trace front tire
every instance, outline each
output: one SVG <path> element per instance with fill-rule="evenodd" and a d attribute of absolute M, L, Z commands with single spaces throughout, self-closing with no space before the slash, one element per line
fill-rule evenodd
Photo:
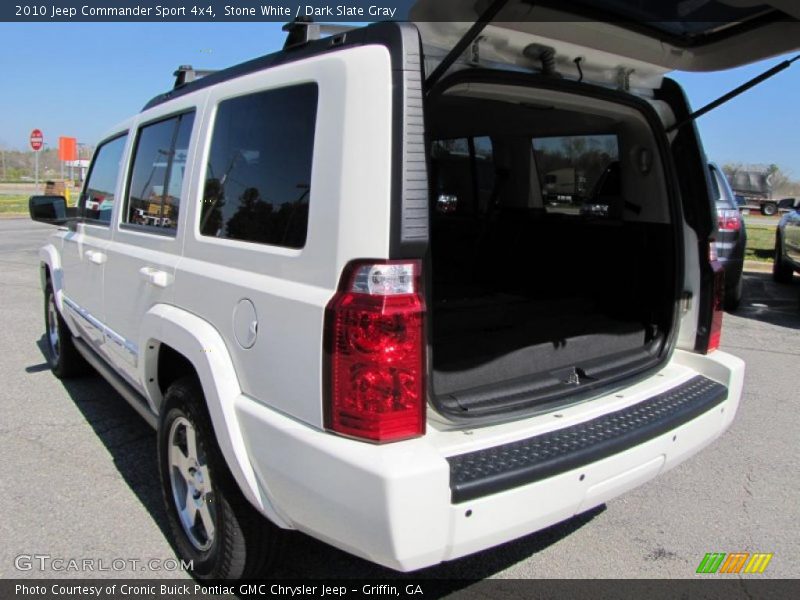
<path fill-rule="evenodd" d="M 60 379 L 67 379 L 86 374 L 89 369 L 88 364 L 76 348 L 74 344 L 72 334 L 58 310 L 52 285 L 48 279 L 45 290 L 44 302 L 45 335 L 48 354 L 48 362 L 53 373 Z"/>
<path fill-rule="evenodd" d="M 761 209 L 762 215 L 767 216 L 774 216 L 777 212 L 777 206 L 774 202 L 769 202 L 762 205 Z"/>
<path fill-rule="evenodd" d="M 275 559 L 282 540 L 282 531 L 264 518 L 245 499 L 228 469 L 216 442 L 200 385 L 193 376 L 176 381 L 167 390 L 158 433 L 158 455 L 163 497 L 172 534 L 173 544 L 180 558 L 191 563 L 190 571 L 199 579 L 231 579 L 252 578 L 262 574 Z"/>
<path fill-rule="evenodd" d="M 773 278 L 775 282 L 786 284 L 791 283 L 793 276 L 793 268 L 784 261 L 783 257 L 780 233 L 776 231 L 776 237 L 773 266 Z"/>

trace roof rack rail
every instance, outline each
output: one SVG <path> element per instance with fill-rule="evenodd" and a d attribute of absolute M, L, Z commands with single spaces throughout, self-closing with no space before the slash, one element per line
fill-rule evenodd
<path fill-rule="evenodd" d="M 214 70 L 199 70 L 195 69 L 190 65 L 182 65 L 172 74 L 176 77 L 174 87 L 177 88 L 215 72 Z"/>
<path fill-rule="evenodd" d="M 288 49 L 300 46 L 327 36 L 337 36 L 341 37 L 337 41 L 342 42 L 346 33 L 362 27 L 362 25 L 346 25 L 326 23 L 314 23 L 310 17 L 299 17 L 293 21 L 285 24 L 282 29 L 288 33 L 283 49 Z"/>
<path fill-rule="evenodd" d="M 281 29 L 288 33 L 283 48 L 283 50 L 306 44 L 311 41 L 317 40 L 321 38 L 320 25 L 313 22 L 312 17 L 301 16 L 286 24 Z"/>

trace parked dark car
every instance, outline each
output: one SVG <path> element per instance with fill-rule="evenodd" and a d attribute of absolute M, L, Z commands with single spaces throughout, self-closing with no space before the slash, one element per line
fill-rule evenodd
<path fill-rule="evenodd" d="M 783 215 L 777 226 L 775 240 L 775 252 L 773 266 L 773 278 L 778 283 L 791 283 L 795 271 L 800 272 L 800 200 L 791 199 L 791 206 L 785 206 L 791 210 Z"/>
<path fill-rule="evenodd" d="M 718 232 L 715 243 L 717 256 L 725 271 L 725 295 L 724 302 L 726 310 L 736 310 L 741 302 L 743 284 L 742 275 L 746 242 L 746 229 L 734 194 L 722 170 L 715 163 L 709 163 L 710 177 L 716 203 L 718 222 Z"/>

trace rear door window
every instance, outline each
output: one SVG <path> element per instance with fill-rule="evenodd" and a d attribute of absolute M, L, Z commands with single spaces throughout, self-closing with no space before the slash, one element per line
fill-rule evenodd
<path fill-rule="evenodd" d="M 128 195 L 123 223 L 145 227 L 154 228 L 159 231 L 174 234 L 177 227 L 180 205 L 180 199 L 188 150 L 194 117 L 192 112 L 142 126 L 138 134 L 128 189 Z"/>

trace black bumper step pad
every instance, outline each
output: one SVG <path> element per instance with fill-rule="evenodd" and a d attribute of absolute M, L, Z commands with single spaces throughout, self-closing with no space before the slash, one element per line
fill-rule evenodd
<path fill-rule="evenodd" d="M 535 437 L 448 458 L 450 466 L 450 484 L 453 503 L 460 503 L 507 490 L 547 478 L 600 460 L 652 439 L 692 420 L 724 401 L 729 393 L 727 387 L 702 376 L 697 376 L 679 386 L 629 407 L 580 424 L 546 433 Z"/>

